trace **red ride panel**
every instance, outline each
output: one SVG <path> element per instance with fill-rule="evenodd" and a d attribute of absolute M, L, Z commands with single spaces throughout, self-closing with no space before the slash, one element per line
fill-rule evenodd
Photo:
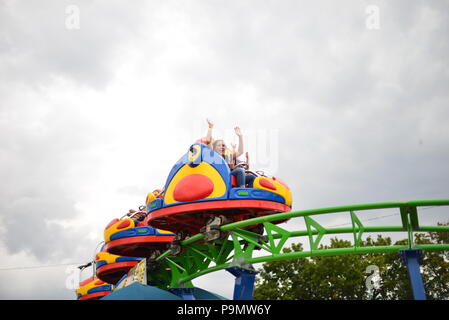
<path fill-rule="evenodd" d="M 113 240 L 105 245 L 105 250 L 110 253 L 122 256 L 137 257 L 146 257 L 150 255 L 153 250 L 164 248 L 173 241 L 175 236 L 168 236 L 155 235 L 151 236 L 143 236 L 129 237 Z"/>
<path fill-rule="evenodd" d="M 198 174 L 192 174 L 181 179 L 177 184 L 173 192 L 173 196 L 176 201 L 183 202 L 193 201 L 203 199 L 210 195 L 214 189 L 214 185 L 211 179 L 204 175 Z"/>
<path fill-rule="evenodd" d="M 263 178 L 259 180 L 260 185 L 264 187 L 272 190 L 276 190 L 277 189 L 275 185 L 270 181 L 266 179 Z"/>
<path fill-rule="evenodd" d="M 125 261 L 123 262 L 119 262 L 113 263 L 106 265 L 104 265 L 97 269 L 97 277 L 102 280 L 108 283 L 114 284 L 125 274 L 140 261 Z"/>
<path fill-rule="evenodd" d="M 276 202 L 263 200 L 221 200 L 217 201 L 208 201 L 176 205 L 156 210 L 150 213 L 144 221 L 149 225 L 161 229 L 176 232 L 184 230 L 193 233 L 191 234 L 199 233 L 201 228 L 205 225 L 205 218 L 201 216 L 209 216 L 219 214 L 224 214 L 232 222 L 240 221 L 254 217 L 277 213 L 287 212 L 292 211 L 290 207 L 284 204 Z M 285 221 L 276 221 L 275 223 L 280 223 Z"/>

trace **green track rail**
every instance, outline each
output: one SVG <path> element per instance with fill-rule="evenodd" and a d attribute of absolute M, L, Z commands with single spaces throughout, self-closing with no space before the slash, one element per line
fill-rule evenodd
<path fill-rule="evenodd" d="M 155 267 L 148 272 L 149 284 L 165 289 L 174 288 L 193 287 L 191 281 L 200 276 L 216 271 L 232 267 L 251 269 L 253 264 L 279 260 L 294 259 L 316 256 L 324 256 L 395 252 L 406 249 L 419 249 L 433 251 L 440 251 L 449 250 L 449 244 L 415 244 L 413 234 L 417 232 L 449 232 L 449 226 L 419 226 L 418 209 L 422 207 L 449 206 L 449 199 L 436 199 L 432 200 L 419 200 L 399 202 L 384 202 L 331 207 L 288 212 L 250 219 L 221 226 L 220 230 L 227 233 L 228 237 L 224 240 L 205 243 L 203 234 L 197 234 L 180 242 L 183 253 L 173 256 L 171 250 L 167 250 L 156 258 L 152 263 Z M 356 214 L 363 211 L 396 208 L 401 218 L 401 224 L 396 226 L 364 226 Z M 405 232 L 408 236 L 408 245 L 372 246 L 361 246 L 362 236 L 367 233 L 381 233 L 384 232 Z M 327 228 L 322 226 L 311 217 L 315 216 L 341 212 L 347 212 L 351 222 L 351 227 L 341 227 Z M 353 240 L 353 246 L 348 248 L 323 249 L 320 245 L 322 238 L 326 235 L 336 235 L 338 234 L 352 234 Z M 282 252 L 288 240 L 300 237 L 307 237 L 310 250 L 297 252 Z M 274 222 L 290 219 L 303 217 L 306 226 L 305 230 L 290 231 L 279 226 Z M 262 235 L 244 229 L 262 223 L 266 232 Z"/>

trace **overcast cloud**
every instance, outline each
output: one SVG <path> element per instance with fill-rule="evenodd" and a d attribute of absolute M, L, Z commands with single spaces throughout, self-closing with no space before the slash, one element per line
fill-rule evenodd
<path fill-rule="evenodd" d="M 356 203 L 437 198 L 449 198 L 449 66 L 448 61 L 449 7 L 446 1 L 135 1 L 4 1 L 0 2 L 0 221 L 0 268 L 88 262 L 102 237 L 102 230 L 109 221 L 144 203 L 147 192 L 163 185 L 170 169 L 193 141 L 206 133 L 206 116 L 216 123 L 215 136 L 236 141 L 231 129 L 238 124 L 242 129 L 254 169 L 261 168 L 286 180 L 293 190 L 295 210 Z M 65 288 L 68 273 L 61 267 L 0 271 L 0 299 L 75 299 L 74 292 Z M 228 297 L 232 297 L 232 277 L 223 272 L 198 279 L 195 284 Z M 447 210 L 426 210 L 425 223 L 447 222 Z M 368 5 L 379 9 L 379 29 L 367 28 Z M 69 4 L 79 9 L 79 29 L 67 28 Z M 340 214 L 324 219 L 329 225 L 347 222 Z M 290 221 L 284 228 L 301 227 L 300 221 Z M 388 224 L 390 219 L 376 221 Z"/>

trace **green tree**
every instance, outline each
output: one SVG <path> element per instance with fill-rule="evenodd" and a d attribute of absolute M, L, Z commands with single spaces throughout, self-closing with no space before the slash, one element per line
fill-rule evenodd
<path fill-rule="evenodd" d="M 256 280 L 254 299 L 283 300 L 290 300 L 294 299 L 305 300 L 315 299 L 324 300 L 342 299 L 347 300 L 378 299 L 413 299 L 407 268 L 403 265 L 397 252 L 390 253 L 363 254 L 328 256 L 317 256 L 309 258 L 274 261 L 263 264 Z M 447 251 L 425 251 L 423 254 L 422 273 L 428 299 L 449 299 L 449 255 Z M 443 243 L 449 243 L 449 233 L 436 233 L 415 234 L 415 243 L 420 244 Z M 368 274 L 367 267 L 371 265 L 377 266 L 379 273 L 378 287 L 377 285 L 371 293 L 367 288 Z M 361 246 L 388 246 L 392 244 L 390 237 L 383 237 L 379 235 L 375 240 L 370 237 L 361 242 Z M 349 241 L 332 238 L 329 245 L 321 245 L 319 249 L 341 248 L 353 246 Z M 302 244 L 298 243 L 284 249 L 284 253 L 303 250 Z M 408 240 L 399 240 L 394 245 L 406 245 Z"/>

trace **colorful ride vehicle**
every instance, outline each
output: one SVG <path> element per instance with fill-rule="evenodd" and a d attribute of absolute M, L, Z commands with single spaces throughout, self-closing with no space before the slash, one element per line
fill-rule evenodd
<path fill-rule="evenodd" d="M 115 284 L 133 267 L 140 261 L 144 258 L 129 257 L 114 255 L 103 250 L 100 252 L 98 252 L 95 258 L 96 270 L 96 274 L 99 279 L 111 284 Z"/>
<path fill-rule="evenodd" d="M 113 286 L 95 277 L 91 277 L 81 282 L 80 282 L 79 286 L 76 290 L 77 298 L 79 300 L 96 300 L 101 298 L 107 295 L 113 290 Z"/>
<path fill-rule="evenodd" d="M 198 142 L 192 145 L 187 152 L 174 166 L 170 172 L 164 188 L 164 197 L 147 199 L 147 216 L 144 221 L 149 225 L 178 233 L 183 232 L 194 234 L 198 233 L 216 216 L 224 217 L 226 223 L 239 221 L 261 216 L 291 211 L 292 199 L 292 194 L 287 184 L 277 177 L 268 177 L 257 174 L 253 184 L 253 188 L 237 188 L 229 167 L 222 157 L 202 143 Z"/>
<path fill-rule="evenodd" d="M 143 211 L 137 211 L 133 215 L 119 219 L 113 219 L 106 227 L 104 231 L 104 237 L 105 243 L 104 250 L 109 253 L 120 256 L 144 258 L 151 257 L 156 253 L 168 248 L 170 244 L 174 239 L 175 235 L 174 233 L 149 226 L 143 221 L 147 214 Z"/>

